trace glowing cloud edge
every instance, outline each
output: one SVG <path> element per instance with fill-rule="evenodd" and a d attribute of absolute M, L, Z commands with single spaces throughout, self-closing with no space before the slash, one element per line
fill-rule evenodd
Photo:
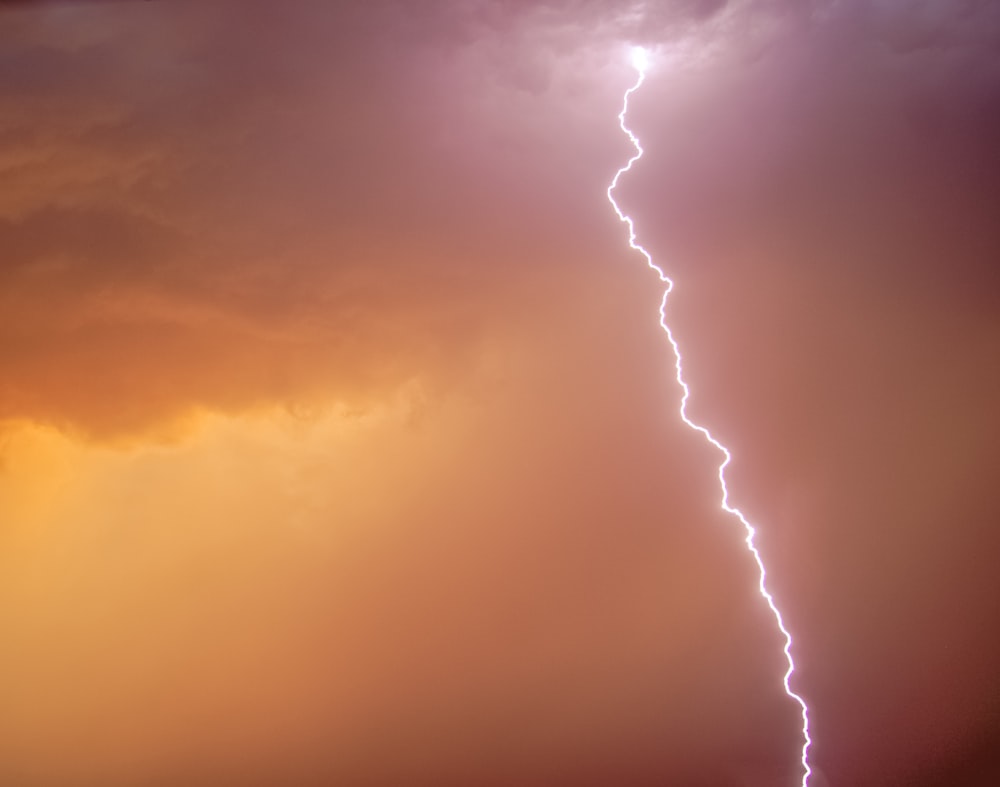
<path fill-rule="evenodd" d="M 729 492 L 725 478 L 725 470 L 733 458 L 729 449 L 715 438 L 707 428 L 691 420 L 686 413 L 691 390 L 682 375 L 682 357 L 680 349 L 666 318 L 666 306 L 668 298 L 674 288 L 674 281 L 654 262 L 650 253 L 638 243 L 633 220 L 621 210 L 613 195 L 620 179 L 644 153 L 639 140 L 627 126 L 625 120 L 630 96 L 643 84 L 650 55 L 645 48 L 637 46 L 631 49 L 631 61 L 638 74 L 635 84 L 625 91 L 622 109 L 618 115 L 619 125 L 623 133 L 628 137 L 636 152 L 616 173 L 606 191 L 607 197 L 620 221 L 628 226 L 629 246 L 643 255 L 649 268 L 655 272 L 665 287 L 659 310 L 661 326 L 673 350 L 675 361 L 675 378 L 682 392 L 679 414 L 683 422 L 691 429 L 699 433 L 724 457 L 717 470 L 721 493 L 721 508 L 738 519 L 746 531 L 745 543 L 759 570 L 758 590 L 773 614 L 777 627 L 785 641 L 783 650 L 788 666 L 783 678 L 783 686 L 786 695 L 800 706 L 801 711 L 803 744 L 801 750 L 801 763 L 803 770 L 801 787 L 807 787 L 812 772 L 808 755 L 811 744 L 808 707 L 804 699 L 791 688 L 790 682 L 795 670 L 795 664 L 791 653 L 793 640 L 773 597 L 766 587 L 766 568 L 754 541 L 756 530 L 743 513 L 729 502 Z"/>

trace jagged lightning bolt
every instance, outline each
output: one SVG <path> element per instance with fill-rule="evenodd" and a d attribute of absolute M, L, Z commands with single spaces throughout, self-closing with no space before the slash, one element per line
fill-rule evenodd
<path fill-rule="evenodd" d="M 707 428 L 691 420 L 686 413 L 691 390 L 682 375 L 682 357 L 679 346 L 666 319 L 667 300 L 674 287 L 674 282 L 653 260 L 651 254 L 641 245 L 637 243 L 633 220 L 621 210 L 613 195 L 620 179 L 644 153 L 638 139 L 625 123 L 629 98 L 643 83 L 649 60 L 649 53 L 643 47 L 633 47 L 632 52 L 632 63 L 637 72 L 636 83 L 625 92 L 622 109 L 618 116 L 620 127 L 637 152 L 617 171 L 607 190 L 607 197 L 618 217 L 628 228 L 630 247 L 644 256 L 649 268 L 655 272 L 665 287 L 660 306 L 660 324 L 674 352 L 676 380 L 682 391 L 679 413 L 682 420 L 690 428 L 699 433 L 720 452 L 723 458 L 717 470 L 721 493 L 721 508 L 738 519 L 746 531 L 745 543 L 759 570 L 758 590 L 773 614 L 778 629 L 784 638 L 783 650 L 788 666 L 783 678 L 784 691 L 801 709 L 803 743 L 801 751 L 801 762 L 803 770 L 801 785 L 807 787 L 811 771 L 808 755 L 811 743 L 808 708 L 803 698 L 791 689 L 790 681 L 796 667 L 791 653 L 793 640 L 773 597 L 766 587 L 766 572 L 764 562 L 754 542 L 756 530 L 743 513 L 729 502 L 729 492 L 725 477 L 725 470 L 733 458 L 729 449 L 715 438 Z"/>

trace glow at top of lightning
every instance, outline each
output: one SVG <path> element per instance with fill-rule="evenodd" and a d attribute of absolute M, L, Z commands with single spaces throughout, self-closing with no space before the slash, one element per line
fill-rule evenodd
<path fill-rule="evenodd" d="M 649 53 L 644 47 L 636 46 L 631 49 L 631 57 L 632 63 L 639 73 L 641 80 L 649 64 Z"/>
<path fill-rule="evenodd" d="M 625 92 L 621 111 L 618 116 L 620 127 L 635 149 L 634 155 L 616 173 L 607 190 L 607 197 L 621 222 L 627 225 L 629 246 L 644 257 L 649 268 L 655 272 L 665 287 L 659 310 L 660 324 L 674 352 L 676 380 L 682 392 L 679 410 L 680 418 L 688 427 L 702 435 L 722 456 L 718 469 L 718 477 L 721 494 L 721 508 L 740 521 L 745 531 L 745 543 L 759 570 L 758 590 L 773 614 L 777 627 L 784 639 L 783 653 L 788 664 L 783 679 L 784 692 L 800 707 L 802 723 L 801 763 L 803 771 L 801 786 L 807 787 L 812 771 L 809 762 L 809 750 L 811 743 L 808 708 L 803 698 L 791 688 L 791 679 L 796 667 L 791 653 L 793 641 L 774 598 L 766 588 L 766 571 L 762 557 L 755 544 L 756 529 L 741 511 L 730 503 L 725 471 L 732 458 L 730 450 L 715 438 L 707 428 L 691 420 L 686 412 L 691 390 L 683 377 L 681 351 L 666 318 L 666 306 L 668 298 L 674 288 L 674 282 L 653 259 L 650 253 L 637 242 L 633 219 L 621 210 L 613 195 L 620 179 L 644 153 L 638 139 L 625 123 L 629 98 L 643 83 L 650 60 L 650 53 L 645 48 L 637 46 L 631 49 L 631 61 L 637 72 L 636 82 Z"/>

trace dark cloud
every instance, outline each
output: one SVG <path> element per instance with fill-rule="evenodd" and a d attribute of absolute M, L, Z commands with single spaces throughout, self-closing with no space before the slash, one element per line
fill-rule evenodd
<path fill-rule="evenodd" d="M 75 425 L 86 433 L 110 435 L 139 427 L 143 407 L 150 425 L 172 413 L 235 401 L 200 370 L 230 363 L 219 355 L 255 357 L 262 379 L 289 375 L 274 368 L 274 352 L 315 344 L 317 335 L 349 332 L 352 357 L 314 358 L 316 380 L 295 382 L 280 395 L 295 396 L 298 385 L 339 395 L 360 377 L 382 377 L 357 368 L 363 357 L 406 374 L 441 375 L 426 357 L 461 357 L 459 345 L 476 337 L 450 332 L 476 309 L 487 323 L 499 293 L 524 288 L 543 257 L 579 255 L 559 249 L 562 226 L 599 187 L 607 167 L 587 171 L 573 201 L 566 201 L 566 183 L 601 140 L 571 132 L 573 125 L 594 122 L 595 106 L 576 119 L 563 117 L 561 107 L 578 105 L 585 76 L 569 74 L 571 65 L 593 68 L 571 52 L 573 35 L 603 42 L 616 17 L 596 5 L 526 7 L 386 4 L 221 4 L 130 9 L 72 8 L 2 20 L 11 32 L 4 96 L 10 182 L 2 231 L 8 250 L 9 324 L 29 316 L 9 329 L 4 416 Z M 111 386 L 115 369 L 128 368 L 136 390 L 164 387 L 141 371 L 149 357 L 171 358 L 172 392 L 162 400 L 136 397 L 136 415 L 115 425 L 112 407 L 93 419 L 83 401 L 118 402 L 125 393 Z M 147 316 L 134 307 L 117 327 L 115 309 L 93 308 L 116 289 L 127 291 L 121 302 L 155 306 Z M 46 397 L 24 393 L 39 388 L 37 361 L 50 351 L 64 373 L 44 372 L 58 382 Z M 385 308 L 398 309 L 392 321 L 408 322 L 410 341 L 384 346 Z M 67 365 L 64 351 L 76 341 L 60 325 L 86 338 L 88 363 Z M 539 33 L 552 48 L 544 55 L 526 61 L 524 40 Z M 252 393 L 236 372 L 246 402 L 277 395 L 274 388 Z M 209 317 L 192 330 L 191 308 Z M 570 144 L 553 145 L 564 122 Z M 342 384 L 324 369 L 341 368 Z M 267 337 L 284 335 L 278 351 Z M 147 343 L 134 341 L 137 322 Z M 56 325 L 38 327 L 41 315 Z"/>

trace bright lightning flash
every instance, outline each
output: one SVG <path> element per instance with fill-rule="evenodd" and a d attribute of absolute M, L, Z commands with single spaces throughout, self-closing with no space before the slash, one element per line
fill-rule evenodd
<path fill-rule="evenodd" d="M 717 440 L 707 428 L 691 420 L 686 413 L 690 390 L 682 375 L 682 357 L 679 346 L 666 319 L 667 300 L 674 287 L 674 282 L 653 260 L 651 255 L 644 247 L 637 243 L 633 220 L 622 211 L 612 195 L 620 179 L 644 153 L 638 139 L 625 124 L 629 98 L 643 83 L 649 63 L 649 53 L 644 47 L 634 47 L 631 52 L 632 63 L 637 72 L 637 81 L 624 94 L 622 109 L 618 116 L 620 128 L 627 135 L 636 152 L 615 175 L 607 190 L 607 196 L 620 221 L 627 225 L 630 247 L 644 256 L 649 268 L 655 272 L 665 287 L 659 310 L 661 326 L 674 352 L 676 380 L 682 392 L 679 410 L 680 417 L 687 426 L 700 434 L 721 453 L 722 459 L 718 469 L 722 509 L 737 518 L 746 531 L 745 543 L 759 570 L 758 590 L 773 614 L 778 629 L 784 638 L 783 650 L 788 666 L 783 678 L 784 692 L 801 708 L 803 746 L 801 750 L 802 777 L 801 786 L 807 787 L 812 770 L 809 764 L 808 753 L 811 744 L 808 708 L 802 697 L 792 690 L 790 683 L 795 667 L 791 652 L 793 640 L 773 597 L 766 587 L 766 571 L 762 557 L 754 542 L 756 530 L 743 513 L 729 502 L 729 492 L 724 473 L 732 458 L 729 449 Z"/>
<path fill-rule="evenodd" d="M 640 75 L 644 75 L 649 63 L 649 53 L 644 47 L 636 46 L 631 49 L 631 57 L 633 66 L 636 68 Z"/>

